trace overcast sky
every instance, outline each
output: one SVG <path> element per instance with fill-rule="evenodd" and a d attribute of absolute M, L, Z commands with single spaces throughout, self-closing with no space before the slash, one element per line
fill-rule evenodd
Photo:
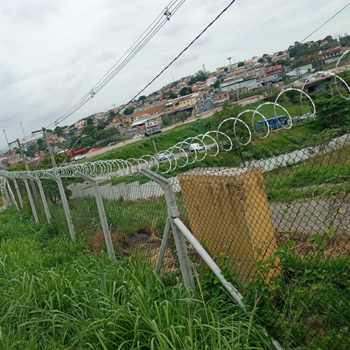
<path fill-rule="evenodd" d="M 22 122 L 26 134 L 52 123 L 89 91 L 163 10 L 170 0 L 102 0 L 98 1 L 84 0 L 10 0 L 0 2 L 0 149 L 7 145 L 2 130 L 6 129 L 9 141 L 24 137 L 18 122 Z M 171 81 L 196 72 L 205 65 L 206 70 L 212 71 L 221 66 L 227 65 L 229 56 L 238 61 L 285 49 L 296 41 L 300 41 L 340 9 L 347 4 L 349 0 L 262 0 L 237 0 L 225 14 L 171 67 L 144 93 L 153 92 Z M 127 102 L 141 89 L 166 65 L 228 4 L 231 0 L 186 0 L 182 6 L 157 34 L 113 80 L 81 109 L 59 126 L 69 125 L 81 118 Z M 342 35 L 349 32 L 350 6 L 310 38 L 315 40 L 330 35 Z"/>

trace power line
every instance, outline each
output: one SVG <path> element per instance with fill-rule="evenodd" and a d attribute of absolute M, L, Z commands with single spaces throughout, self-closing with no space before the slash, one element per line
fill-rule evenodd
<path fill-rule="evenodd" d="M 305 38 L 300 42 L 302 43 L 315 33 L 320 29 L 326 24 L 330 21 L 340 13 L 347 7 L 350 5 L 350 2 L 346 5 L 340 10 L 331 17 L 321 25 Z"/>
<path fill-rule="evenodd" d="M 134 43 L 103 76 L 82 98 L 52 123 L 47 126 L 47 128 L 57 125 L 67 118 L 83 106 L 109 83 L 130 61 L 154 36 L 170 19 L 177 11 L 186 0 L 172 0 L 160 13 L 147 29 L 142 33 Z"/>
<path fill-rule="evenodd" d="M 205 27 L 200 34 L 197 35 L 180 53 L 164 68 L 141 90 L 127 103 L 127 105 L 129 104 L 137 97 L 146 89 L 162 74 L 185 52 L 206 32 L 222 15 L 225 12 L 231 7 L 236 0 L 232 0 L 216 17 L 216 18 Z"/>

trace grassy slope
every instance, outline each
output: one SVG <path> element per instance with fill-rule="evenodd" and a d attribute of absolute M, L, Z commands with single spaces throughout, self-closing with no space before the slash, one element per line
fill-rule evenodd
<path fill-rule="evenodd" d="M 212 129 L 210 126 L 211 117 L 203 120 L 198 120 L 192 123 L 182 125 L 170 130 L 154 136 L 158 151 L 164 150 L 189 137 L 204 133 Z M 154 149 L 150 138 L 146 138 L 132 144 L 121 147 L 88 159 L 91 161 L 113 159 L 119 159 L 138 158 L 146 154 L 154 154 Z M 291 135 L 291 136 L 303 134 L 304 137 L 307 136 L 308 128 L 302 128 L 295 132 L 296 127 L 291 130 L 283 132 Z M 281 103 L 293 116 L 296 115 L 300 107 L 299 105 L 289 104 L 285 104 Z M 273 106 L 263 106 L 259 111 L 268 117 L 273 116 Z M 245 109 L 255 109 L 260 103 L 253 103 L 245 107 Z M 310 107 L 305 105 L 305 112 L 310 112 Z M 283 134 L 282 130 L 275 132 L 276 133 Z M 285 114 L 284 110 L 276 111 Z"/>
<path fill-rule="evenodd" d="M 73 247 L 67 236 L 56 235 L 51 227 L 43 226 L 36 227 L 33 222 L 20 216 L 16 213 L 8 212 L 0 215 L 0 321 L 0 349 L 22 350 L 57 349 L 220 349 L 271 349 L 260 328 L 254 325 L 229 298 L 223 303 L 217 298 L 205 299 L 199 289 L 191 300 L 180 283 L 175 280 L 161 279 L 153 273 L 143 257 L 134 256 L 133 259 L 123 259 L 114 264 L 110 263 L 105 256 L 97 257 L 86 251 L 86 237 L 79 236 L 77 245 Z"/>

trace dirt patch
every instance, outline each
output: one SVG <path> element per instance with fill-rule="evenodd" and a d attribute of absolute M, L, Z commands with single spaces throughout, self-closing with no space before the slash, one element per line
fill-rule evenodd
<path fill-rule="evenodd" d="M 322 241 L 324 242 L 324 245 L 316 244 L 306 240 L 311 236 L 307 234 L 297 233 L 292 236 L 293 237 L 288 237 L 288 234 L 278 233 L 276 234 L 277 244 L 287 244 L 290 240 L 295 242 L 294 246 L 290 248 L 293 251 L 300 253 L 316 253 L 320 251 L 324 246 L 324 252 L 325 256 L 331 257 L 346 256 L 350 255 L 350 235 L 344 234 L 335 234 L 333 238 L 329 238 L 325 233 L 322 237 Z"/>
<path fill-rule="evenodd" d="M 89 247 L 96 255 L 101 255 L 102 251 L 106 252 L 107 250 L 104 236 L 103 231 L 97 231 L 95 235 L 91 238 L 90 242 Z M 123 256 L 125 255 L 125 251 L 126 245 L 122 236 L 116 233 L 111 233 L 111 237 L 114 249 L 117 256 Z"/>

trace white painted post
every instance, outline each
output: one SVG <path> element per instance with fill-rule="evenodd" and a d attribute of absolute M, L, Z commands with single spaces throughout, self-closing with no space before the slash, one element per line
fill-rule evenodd
<path fill-rule="evenodd" d="M 51 216 L 46 198 L 40 179 L 34 178 L 35 177 L 30 177 L 31 179 L 37 183 L 41 197 L 47 220 L 47 221 L 50 225 L 51 221 Z"/>
<path fill-rule="evenodd" d="M 174 193 L 170 181 L 159 175 L 149 170 L 141 169 L 140 172 L 141 173 L 150 179 L 158 183 L 162 188 L 164 192 L 165 198 L 167 204 L 168 214 L 170 221 L 180 265 L 185 287 L 187 288 L 194 289 L 195 287 L 194 279 L 188 255 L 186 243 L 184 237 L 174 223 L 174 219 L 179 217 L 179 211 L 176 202 Z"/>
<path fill-rule="evenodd" d="M 16 200 L 11 187 L 9 182 L 7 178 L 6 181 L 6 183 L 8 190 L 11 200 L 15 206 L 17 210 L 19 210 Z"/>
<path fill-rule="evenodd" d="M 62 182 L 60 178 L 50 174 L 46 173 L 45 175 L 52 179 L 57 183 L 59 190 L 66 218 L 71 238 L 73 242 L 74 244 L 75 242 L 75 233 L 73 224 L 70 212 L 68 203 L 64 189 Z"/>
<path fill-rule="evenodd" d="M 28 196 L 30 203 L 34 218 L 36 223 L 39 223 L 37 212 L 35 206 L 31 192 L 29 186 L 27 178 L 23 177 L 22 178 L 23 180 L 25 185 Z"/>
<path fill-rule="evenodd" d="M 15 178 L 12 179 L 16 190 L 17 195 L 21 208 L 24 209 L 24 206 L 22 197 L 19 189 L 18 184 Z"/>
<path fill-rule="evenodd" d="M 76 175 L 82 178 L 92 184 L 94 189 L 96 201 L 99 213 L 101 223 L 107 249 L 108 255 L 111 260 L 115 260 L 115 254 L 110 232 L 107 220 L 103 203 L 101 194 L 100 189 L 96 180 L 95 180 L 91 177 L 84 174 L 80 172 L 76 172 Z"/>
<path fill-rule="evenodd" d="M 160 251 L 157 263 L 156 269 L 156 273 L 159 274 L 161 269 L 161 268 L 165 253 L 168 243 L 168 239 L 170 231 L 171 223 L 171 219 L 169 218 L 167 218 L 162 240 Z"/>

